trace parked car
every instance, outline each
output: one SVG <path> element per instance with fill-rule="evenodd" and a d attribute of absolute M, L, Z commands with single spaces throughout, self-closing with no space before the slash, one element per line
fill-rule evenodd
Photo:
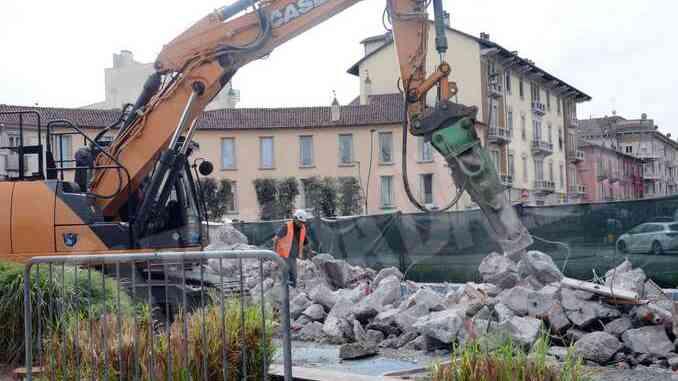
<path fill-rule="evenodd" d="M 661 222 L 645 223 L 638 225 L 619 237 L 616 244 L 618 250 L 625 253 L 649 253 L 657 255 L 678 249 L 678 222 Z"/>

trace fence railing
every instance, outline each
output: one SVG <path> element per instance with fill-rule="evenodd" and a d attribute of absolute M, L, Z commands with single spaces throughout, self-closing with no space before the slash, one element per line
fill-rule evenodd
<path fill-rule="evenodd" d="M 72 379 L 123 380 L 268 380 L 269 366 L 277 347 L 273 342 L 273 336 L 277 331 L 280 336 L 285 381 L 292 381 L 288 270 L 285 261 L 273 252 L 266 250 L 236 251 L 219 251 L 58 256 L 33 258 L 24 268 L 24 331 L 27 379 L 31 381 L 38 370 L 40 380 Z"/>

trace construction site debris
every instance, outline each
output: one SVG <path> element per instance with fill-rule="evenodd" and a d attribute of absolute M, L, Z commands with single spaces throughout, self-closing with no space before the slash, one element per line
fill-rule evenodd
<path fill-rule="evenodd" d="M 509 337 L 529 351 L 543 330 L 552 333 L 552 347 L 549 354 L 554 360 L 564 360 L 569 345 L 586 360 L 603 365 L 614 363 L 619 367 L 631 368 L 641 365 L 678 369 L 678 352 L 675 344 L 673 303 L 642 271 L 626 261 L 608 273 L 599 284 L 565 277 L 548 255 L 537 251 L 530 251 L 517 263 L 502 255 L 491 253 L 480 264 L 479 273 L 485 283 L 469 283 L 462 285 L 425 285 L 404 280 L 403 274 L 395 267 L 384 268 L 378 272 L 350 264 L 327 254 L 318 255 L 311 260 L 298 259 L 298 288 L 290 290 L 293 337 L 298 340 L 339 344 L 342 359 L 349 359 L 373 354 L 380 348 L 402 348 L 431 351 L 450 350 L 452 344 L 477 340 L 485 348 L 497 348 L 502 337 Z M 263 287 L 266 297 L 279 296 L 281 279 L 272 276 L 272 268 L 266 267 Z M 259 279 L 259 267 L 245 262 L 243 268 L 248 284 L 253 279 Z M 237 234 L 223 234 L 235 241 L 230 245 L 244 245 Z M 254 296 L 261 292 L 258 285 L 249 289 Z"/>

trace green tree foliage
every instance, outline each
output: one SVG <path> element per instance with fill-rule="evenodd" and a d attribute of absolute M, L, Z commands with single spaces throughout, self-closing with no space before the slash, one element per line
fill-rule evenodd
<path fill-rule="evenodd" d="M 275 179 L 267 178 L 261 178 L 253 180 L 258 203 L 260 207 L 260 220 L 271 220 L 276 218 L 277 201 L 277 182 Z"/>
<path fill-rule="evenodd" d="M 361 187 L 357 178 L 355 177 L 340 177 L 338 183 L 339 202 L 338 203 L 339 214 L 343 216 L 358 215 L 362 213 L 362 206 L 363 198 L 361 192 Z"/>
<path fill-rule="evenodd" d="M 337 182 L 335 178 L 329 177 L 325 177 L 321 178 L 317 177 L 312 177 L 305 180 L 304 183 L 307 200 L 310 201 L 313 214 L 317 216 L 328 217 L 332 217 L 336 216 L 337 204 Z"/>
<path fill-rule="evenodd" d="M 212 178 L 204 178 L 200 180 L 200 188 L 201 194 L 205 203 L 208 220 L 213 221 L 220 221 L 223 216 L 228 212 L 228 206 L 233 202 L 232 181 L 228 179 L 223 179 L 218 182 Z"/>
<path fill-rule="evenodd" d="M 277 218 L 281 219 L 290 218 L 292 215 L 296 198 L 299 194 L 298 184 L 296 178 L 292 177 L 288 177 L 278 181 L 277 186 Z"/>

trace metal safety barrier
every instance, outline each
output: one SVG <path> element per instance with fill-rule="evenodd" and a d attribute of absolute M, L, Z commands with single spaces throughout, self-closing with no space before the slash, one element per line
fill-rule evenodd
<path fill-rule="evenodd" d="M 178 252 L 35 257 L 26 265 L 24 271 L 24 301 L 25 353 L 27 380 L 50 380 L 267 380 L 271 361 L 276 350 L 282 350 L 284 381 L 292 381 L 288 276 L 287 263 L 272 251 L 263 250 Z M 280 344 L 272 338 L 277 331 Z"/>

